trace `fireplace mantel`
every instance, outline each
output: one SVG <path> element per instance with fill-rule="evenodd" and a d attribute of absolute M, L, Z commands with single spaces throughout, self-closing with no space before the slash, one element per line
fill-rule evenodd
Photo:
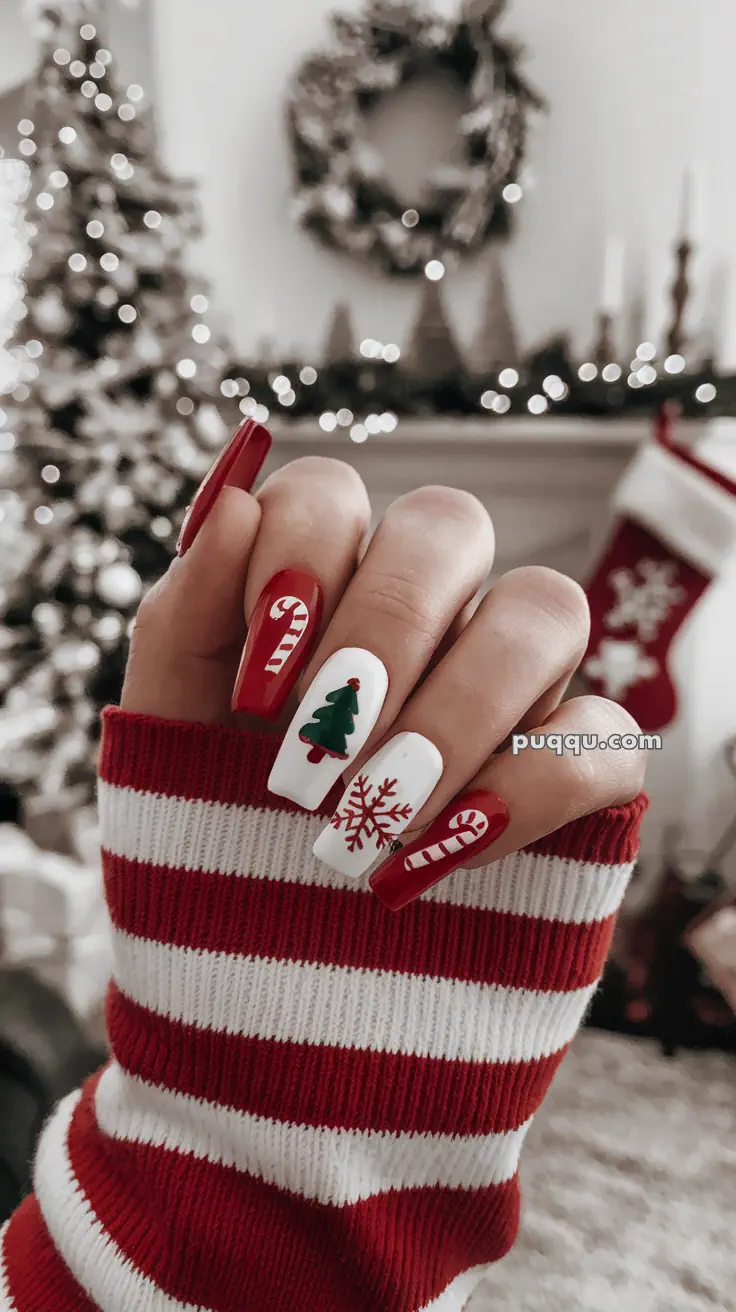
<path fill-rule="evenodd" d="M 497 573 L 522 563 L 544 563 L 581 579 L 609 519 L 608 505 L 611 492 L 640 442 L 646 440 L 651 430 L 648 421 L 547 418 L 480 419 L 449 418 L 428 420 L 404 419 L 392 433 L 372 435 L 363 443 L 352 442 L 345 428 L 326 434 L 314 419 L 287 425 L 271 424 L 275 443 L 265 472 L 308 453 L 347 461 L 359 471 L 368 489 L 376 518 L 402 493 L 426 484 L 447 484 L 471 491 L 485 503 L 493 517 L 497 534 Z M 713 425 L 689 423 L 681 425 L 681 436 L 694 440 L 710 432 Z"/>

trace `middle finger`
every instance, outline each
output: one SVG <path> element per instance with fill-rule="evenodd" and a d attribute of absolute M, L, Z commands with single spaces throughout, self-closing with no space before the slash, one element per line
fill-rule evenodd
<path fill-rule="evenodd" d="M 395 719 L 456 615 L 464 608 L 491 569 L 495 540 L 491 521 L 483 505 L 469 493 L 445 487 L 426 487 L 401 496 L 387 511 L 301 682 L 306 694 L 286 734 L 269 780 L 269 789 L 309 809 L 315 811 L 341 774 L 365 747 L 368 752 Z M 436 750 L 428 770 L 441 773 L 442 761 Z"/>

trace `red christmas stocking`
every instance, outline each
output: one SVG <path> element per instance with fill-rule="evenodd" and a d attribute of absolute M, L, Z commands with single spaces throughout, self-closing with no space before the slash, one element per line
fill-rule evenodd
<path fill-rule="evenodd" d="M 675 718 L 678 698 L 667 668 L 669 650 L 683 623 L 736 548 L 736 482 L 675 445 L 661 428 L 656 441 L 641 448 L 614 494 L 614 505 L 620 516 L 607 547 L 587 588 L 591 617 L 591 635 L 581 671 L 593 689 L 626 707 L 646 732 L 661 730 Z"/>

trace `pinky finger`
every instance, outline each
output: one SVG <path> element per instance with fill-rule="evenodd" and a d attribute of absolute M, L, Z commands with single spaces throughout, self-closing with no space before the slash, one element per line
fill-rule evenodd
<path fill-rule="evenodd" d="M 390 908 L 397 911 L 457 869 L 474 870 L 502 858 L 593 812 L 631 802 L 641 790 L 646 767 L 638 725 L 622 707 L 601 697 L 585 696 L 562 704 L 532 736 L 545 735 L 546 745 L 537 749 L 509 750 L 490 759 L 463 793 L 454 799 L 422 834 L 411 839 L 369 878 L 371 889 Z M 612 743 L 631 740 L 630 747 L 613 747 Z M 599 745 L 582 747 L 582 739 Z"/>

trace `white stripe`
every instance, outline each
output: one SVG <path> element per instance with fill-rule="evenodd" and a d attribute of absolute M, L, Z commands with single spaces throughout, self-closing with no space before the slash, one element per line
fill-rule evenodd
<path fill-rule="evenodd" d="M 274 1041 L 357 1048 L 454 1060 L 493 1062 L 525 1062 L 556 1052 L 572 1039 L 596 985 L 564 993 L 533 991 L 472 982 L 320 964 L 263 959 L 168 945 L 113 931 L 115 976 L 124 993 L 150 1011 L 198 1028 Z"/>
<path fill-rule="evenodd" d="M 98 1124 L 111 1138 L 159 1147 L 245 1172 L 279 1188 L 326 1205 L 347 1206 L 390 1191 L 438 1186 L 460 1189 L 481 1189 L 508 1181 L 515 1175 L 523 1142 L 531 1121 L 515 1131 L 472 1137 L 408 1133 L 394 1134 L 288 1124 L 164 1090 L 123 1072 L 115 1063 L 100 1076 L 95 1099 Z"/>
<path fill-rule="evenodd" d="M 462 1312 L 466 1307 L 469 1300 L 489 1270 L 489 1264 L 470 1269 L 463 1273 L 454 1280 L 437 1299 L 423 1305 L 417 1312 Z"/>
<path fill-rule="evenodd" d="M 35 1191 L 43 1216 L 56 1248 L 78 1282 L 105 1312 L 186 1312 L 201 1312 L 199 1305 L 185 1304 L 165 1294 L 151 1280 L 136 1269 L 103 1228 L 74 1176 L 68 1154 L 67 1137 L 74 1110 L 81 1095 L 77 1090 L 61 1102 L 43 1130 L 37 1150 L 34 1174 Z M 130 1206 L 132 1212 L 136 1207 L 135 1197 L 131 1195 Z"/>
<path fill-rule="evenodd" d="M 117 856 L 162 866 L 351 890 L 354 896 L 373 896 L 365 886 L 357 886 L 353 878 L 336 873 L 312 856 L 312 848 L 325 823 L 323 818 L 302 812 L 293 814 L 207 802 L 165 797 L 99 782 L 99 803 L 103 847 Z M 453 873 L 423 896 L 425 900 L 489 911 L 498 911 L 572 923 L 584 923 L 606 918 L 619 908 L 633 864 L 608 866 L 519 852 L 480 869 Z"/>
<path fill-rule="evenodd" d="M 0 1227 L 0 1312 L 17 1312 L 17 1306 L 11 1296 L 5 1259 L 5 1245 L 10 1219 Z"/>

